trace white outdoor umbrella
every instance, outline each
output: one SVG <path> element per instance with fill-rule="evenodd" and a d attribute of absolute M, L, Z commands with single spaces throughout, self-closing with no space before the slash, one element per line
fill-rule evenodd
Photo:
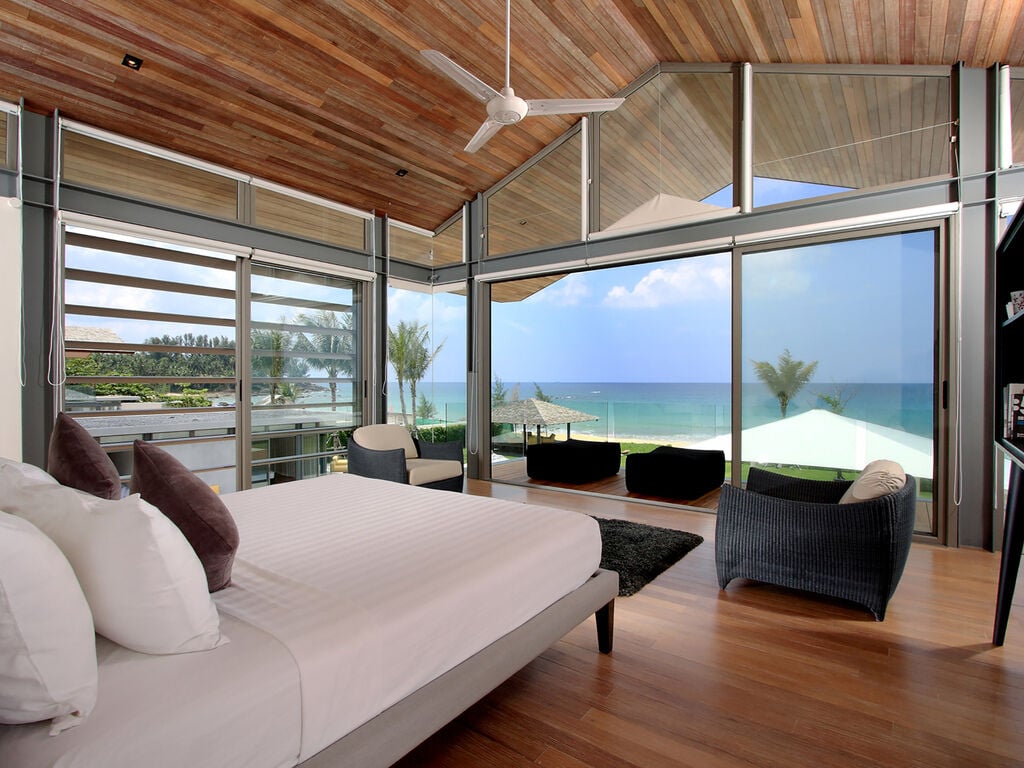
<path fill-rule="evenodd" d="M 858 470 L 874 459 L 888 459 L 898 462 L 906 472 L 919 478 L 933 476 L 933 445 L 930 439 L 890 427 L 851 418 L 821 409 L 814 409 L 807 412 L 743 430 L 741 434 L 742 460 L 752 462 Z M 728 461 L 731 457 L 731 435 L 726 434 L 688 446 L 694 448 L 723 450 Z"/>

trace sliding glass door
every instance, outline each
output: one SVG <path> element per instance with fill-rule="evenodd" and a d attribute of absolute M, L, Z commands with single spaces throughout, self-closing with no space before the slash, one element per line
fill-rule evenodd
<path fill-rule="evenodd" d="M 345 468 L 342 451 L 353 428 L 361 423 L 362 395 L 355 383 L 360 380 L 358 284 L 348 279 L 268 265 L 252 265 L 250 283 L 250 411 L 252 483 L 253 487 L 311 477 Z"/>
<path fill-rule="evenodd" d="M 187 245 L 154 235 L 127 236 L 70 227 L 65 233 L 62 291 L 63 321 L 55 335 L 53 382 L 60 388 L 61 409 L 77 419 L 105 447 L 124 478 L 131 476 L 133 439 L 156 442 L 220 492 L 342 470 L 348 432 L 362 422 L 360 329 L 361 283 L 357 280 L 250 262 L 229 246 Z"/>
<path fill-rule="evenodd" d="M 871 459 L 897 460 L 919 483 L 918 531 L 935 533 L 935 518 L 932 506 L 936 392 L 936 290 L 938 230 L 926 230 L 776 248 L 742 254 L 742 328 L 741 337 L 742 402 L 741 447 L 744 471 L 749 464 L 768 466 L 774 471 L 816 478 L 854 477 Z"/>

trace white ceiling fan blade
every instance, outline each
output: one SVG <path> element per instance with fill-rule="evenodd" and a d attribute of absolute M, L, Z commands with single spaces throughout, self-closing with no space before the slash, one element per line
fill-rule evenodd
<path fill-rule="evenodd" d="M 499 92 L 457 64 L 441 52 L 434 50 L 424 50 L 420 53 L 429 60 L 433 65 L 482 102 L 487 102 L 495 97 L 500 96 Z"/>
<path fill-rule="evenodd" d="M 624 98 L 608 98 L 606 99 L 549 99 L 527 100 L 530 115 L 547 115 L 572 114 L 615 110 L 624 102 Z"/>
<path fill-rule="evenodd" d="M 464 151 L 472 153 L 477 151 L 481 147 L 495 134 L 500 130 L 502 124 L 489 118 L 483 123 L 464 149 Z"/>

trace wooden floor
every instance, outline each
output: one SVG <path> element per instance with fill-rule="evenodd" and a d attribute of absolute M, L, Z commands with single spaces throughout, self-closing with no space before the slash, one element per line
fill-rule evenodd
<path fill-rule="evenodd" d="M 633 597 L 617 600 L 614 651 L 609 657 L 597 653 L 594 623 L 589 620 L 400 762 L 399 766 L 595 768 L 869 767 L 947 767 L 1024 766 L 1024 586 L 1019 584 L 1004 648 L 990 645 L 999 555 L 915 543 L 905 573 L 882 624 L 854 606 L 744 581 L 719 590 L 714 567 L 714 515 L 613 499 L 469 480 L 467 492 L 565 508 L 697 532 L 706 541 Z"/>

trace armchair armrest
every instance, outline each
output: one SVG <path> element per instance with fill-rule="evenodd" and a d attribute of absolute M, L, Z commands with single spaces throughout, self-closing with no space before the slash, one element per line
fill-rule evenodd
<path fill-rule="evenodd" d="M 414 438 L 419 454 L 421 458 L 435 459 L 456 460 L 461 463 L 463 460 L 463 447 L 461 441 L 436 442 L 436 443 L 424 441 Z"/>
<path fill-rule="evenodd" d="M 360 445 L 350 438 L 348 446 L 348 469 L 351 474 L 403 483 L 408 483 L 408 473 L 406 465 L 406 454 L 403 448 L 384 450 L 369 449 Z"/>

